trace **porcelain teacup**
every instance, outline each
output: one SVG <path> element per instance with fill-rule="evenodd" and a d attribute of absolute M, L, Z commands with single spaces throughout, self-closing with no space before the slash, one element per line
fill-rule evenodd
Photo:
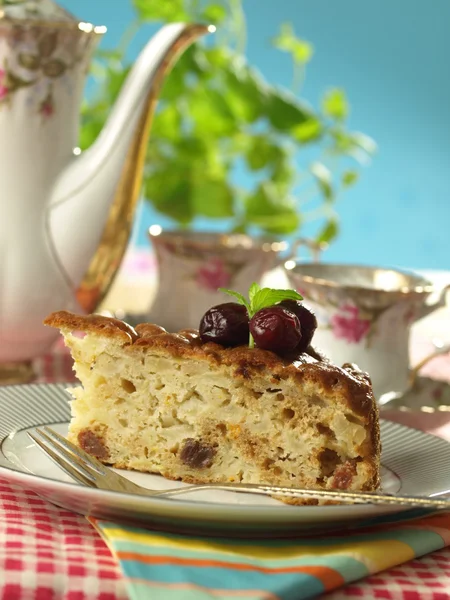
<path fill-rule="evenodd" d="M 279 241 L 269 238 L 256 238 L 241 234 L 230 234 L 207 232 L 183 231 L 165 231 L 159 226 L 153 226 L 148 230 L 158 264 L 158 281 L 157 292 L 146 319 L 166 327 L 170 331 L 176 331 L 185 327 L 198 328 L 202 315 L 213 305 L 233 301 L 229 296 L 219 291 L 218 288 L 229 288 L 244 294 L 248 292 L 249 282 L 260 281 L 264 274 L 271 270 L 281 262 L 280 255 L 290 247 L 286 241 Z"/>
<path fill-rule="evenodd" d="M 305 301 L 316 314 L 318 321 L 318 328 L 314 337 L 314 344 L 319 348 L 336 364 L 355 363 L 363 370 L 369 373 L 376 398 L 383 403 L 383 396 L 402 393 L 407 390 L 417 369 L 409 365 L 409 340 L 411 324 L 445 304 L 447 287 L 437 291 L 430 282 L 419 275 L 396 269 L 366 266 L 286 261 L 285 271 L 291 286 L 301 293 Z M 428 356 L 427 361 L 441 351 Z"/>

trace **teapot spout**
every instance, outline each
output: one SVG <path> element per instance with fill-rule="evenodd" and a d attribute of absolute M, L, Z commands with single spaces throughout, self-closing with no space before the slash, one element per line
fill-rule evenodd
<path fill-rule="evenodd" d="M 93 312 L 104 297 L 117 271 L 129 240 L 135 208 L 139 197 L 148 138 L 158 95 L 164 78 L 177 58 L 195 39 L 215 29 L 211 26 L 179 23 L 164 26 L 150 41 L 139 56 L 126 81 L 102 131 L 92 146 L 84 152 L 76 155 L 59 177 L 52 191 L 47 216 L 47 224 L 51 248 L 68 282 L 76 291 L 78 303 L 87 312 Z"/>

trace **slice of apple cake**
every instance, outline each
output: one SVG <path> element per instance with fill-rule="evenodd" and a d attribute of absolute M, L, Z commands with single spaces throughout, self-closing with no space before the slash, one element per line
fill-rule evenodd
<path fill-rule="evenodd" d="M 284 358 L 270 351 L 246 346 L 227 347 L 211 342 L 203 343 L 196 330 L 184 330 L 173 334 L 154 324 L 141 324 L 134 329 L 122 321 L 97 315 L 81 316 L 62 311 L 51 314 L 46 320 L 46 324 L 60 329 L 75 361 L 75 370 L 82 386 L 70 390 L 73 397 L 69 439 L 105 463 L 116 467 L 160 474 L 167 478 L 192 483 L 228 482 L 247 482 L 329 489 L 374 490 L 379 486 L 380 449 L 378 412 L 368 376 L 352 365 L 334 366 L 309 347 L 294 360 Z"/>

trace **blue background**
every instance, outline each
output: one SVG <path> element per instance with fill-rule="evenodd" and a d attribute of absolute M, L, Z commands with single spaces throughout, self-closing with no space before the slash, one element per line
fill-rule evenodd
<path fill-rule="evenodd" d="M 291 65 L 286 56 L 272 49 L 269 41 L 283 21 L 292 21 L 297 34 L 315 45 L 315 55 L 308 69 L 302 96 L 316 106 L 323 91 L 330 86 L 343 86 L 352 106 L 350 127 L 370 135 L 378 142 L 379 150 L 371 166 L 363 170 L 360 182 L 340 198 L 338 208 L 342 225 L 341 235 L 326 253 L 327 260 L 349 262 L 385 264 L 416 268 L 449 269 L 450 165 L 450 71 L 448 66 L 449 46 L 450 3 L 446 0 L 423 2 L 416 0 L 380 0 L 371 3 L 358 0 L 247 0 L 244 4 L 248 21 L 248 57 L 272 83 L 291 85 Z M 108 32 L 102 42 L 103 47 L 115 46 L 133 15 L 129 2 L 124 0 L 62 0 L 61 4 L 82 19 L 107 26 Z M 136 232 L 135 243 L 146 244 L 145 230 L 148 225 L 159 220 L 145 207 Z M 150 28 L 139 34 L 132 46 L 132 56 L 136 55 L 151 32 Z"/>

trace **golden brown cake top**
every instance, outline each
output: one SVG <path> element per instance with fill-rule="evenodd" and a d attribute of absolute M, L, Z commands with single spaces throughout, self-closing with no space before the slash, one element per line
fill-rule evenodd
<path fill-rule="evenodd" d="M 78 331 L 110 338 L 137 350 L 162 350 L 174 357 L 205 359 L 215 363 L 235 367 L 235 376 L 250 380 L 255 375 L 266 375 L 276 388 L 276 382 L 290 378 L 300 381 L 311 381 L 326 389 L 333 390 L 341 395 L 354 412 L 367 417 L 373 410 L 374 400 L 369 376 L 354 365 L 346 364 L 341 368 L 334 365 L 312 347 L 302 354 L 286 357 L 282 357 L 270 351 L 245 346 L 225 347 L 212 342 L 202 343 L 197 330 L 187 329 L 174 333 L 169 333 L 162 327 L 149 323 L 138 324 L 135 328 L 115 318 L 98 315 L 79 315 L 66 311 L 59 311 L 51 314 L 44 320 L 44 324 L 64 331 Z"/>

